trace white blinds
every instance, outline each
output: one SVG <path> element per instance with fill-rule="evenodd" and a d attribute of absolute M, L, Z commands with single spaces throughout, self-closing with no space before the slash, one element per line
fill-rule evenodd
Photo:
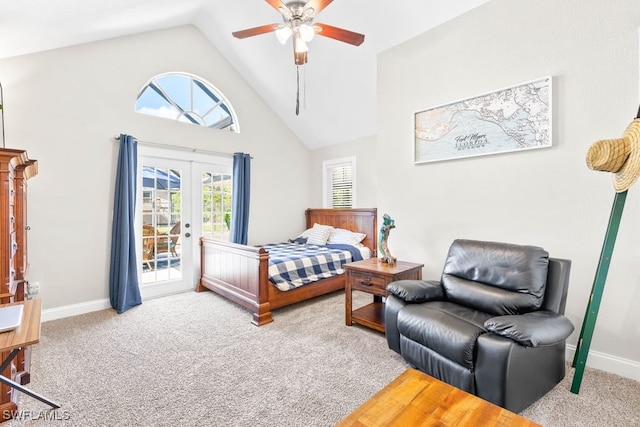
<path fill-rule="evenodd" d="M 330 185 L 328 186 L 330 194 L 328 195 L 332 208 L 351 208 L 353 205 L 353 168 L 351 162 L 332 165 L 329 172 Z"/>

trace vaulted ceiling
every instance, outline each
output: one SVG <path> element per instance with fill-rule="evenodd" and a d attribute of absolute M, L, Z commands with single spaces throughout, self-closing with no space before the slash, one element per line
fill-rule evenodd
<path fill-rule="evenodd" d="M 311 149 L 365 137 L 376 134 L 376 55 L 490 0 L 399 0 L 393 1 L 371 0 L 335 0 L 317 15 L 313 20 L 366 35 L 364 43 L 358 47 L 325 37 L 315 37 L 309 44 L 308 63 L 300 68 L 301 81 L 300 114 L 295 113 L 296 91 L 296 71 L 291 40 L 284 46 L 279 43 L 273 33 L 265 34 L 241 40 L 232 37 L 231 32 L 267 24 L 282 23 L 282 16 L 265 0 L 22 0 L 0 2 L 0 58 L 8 57 L 192 23 L 200 29 L 300 140 Z"/>

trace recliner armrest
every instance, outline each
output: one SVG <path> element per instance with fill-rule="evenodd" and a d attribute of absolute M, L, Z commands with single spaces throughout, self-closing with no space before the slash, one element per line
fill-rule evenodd
<path fill-rule="evenodd" d="M 527 347 L 537 347 L 543 345 L 552 345 L 567 339 L 573 331 L 574 327 L 570 320 L 564 316 L 550 311 L 541 310 L 520 315 L 509 315 L 493 317 L 484 322 L 484 326 L 489 332 L 509 338 Z"/>
<path fill-rule="evenodd" d="M 387 292 L 396 296 L 406 302 L 417 303 L 430 301 L 441 300 L 444 298 L 444 291 L 439 281 L 433 280 L 426 281 L 422 280 L 400 280 L 389 283 L 387 286 Z"/>

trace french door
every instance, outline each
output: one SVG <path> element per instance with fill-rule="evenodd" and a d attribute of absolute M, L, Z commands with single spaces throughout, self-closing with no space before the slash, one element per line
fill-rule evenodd
<path fill-rule="evenodd" d="M 136 206 L 136 224 L 140 289 L 143 299 L 193 290 L 199 276 L 199 237 L 205 236 L 225 241 L 229 239 L 231 203 L 231 177 L 232 159 L 174 152 L 139 147 L 138 170 L 138 198 Z"/>
<path fill-rule="evenodd" d="M 192 289 L 194 284 L 194 257 L 193 248 L 191 188 L 191 166 L 189 162 L 172 159 L 141 157 L 138 161 L 138 199 L 137 208 L 139 220 L 139 237 L 138 241 L 139 261 L 139 278 L 140 288 L 143 299 Z"/>

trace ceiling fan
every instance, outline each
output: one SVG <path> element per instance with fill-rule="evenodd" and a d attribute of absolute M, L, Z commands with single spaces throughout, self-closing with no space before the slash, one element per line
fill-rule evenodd
<path fill-rule="evenodd" d="M 313 23 L 314 17 L 334 0 L 289 1 L 285 3 L 280 0 L 266 0 L 271 6 L 282 14 L 284 24 L 268 24 L 231 33 L 235 37 L 241 39 L 271 32 L 275 32 L 276 37 L 283 45 L 291 36 L 293 44 L 295 65 L 301 65 L 307 63 L 308 43 L 316 34 L 357 46 L 363 43 L 365 35 L 340 28 L 321 23 Z"/>

